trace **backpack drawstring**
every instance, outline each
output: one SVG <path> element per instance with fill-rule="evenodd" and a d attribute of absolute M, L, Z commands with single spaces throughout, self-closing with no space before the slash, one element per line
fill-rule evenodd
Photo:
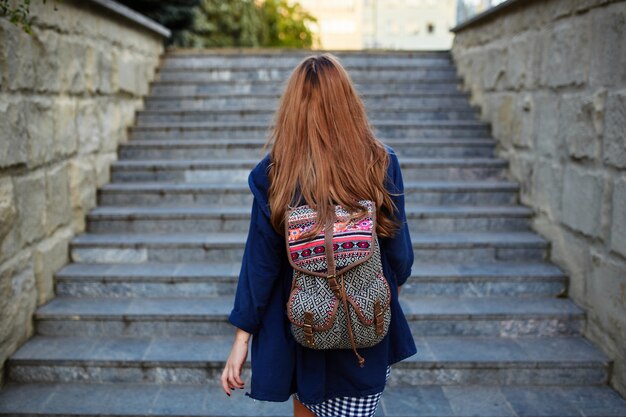
<path fill-rule="evenodd" d="M 348 309 L 348 305 L 344 282 L 343 273 L 340 274 L 341 286 L 341 298 L 342 298 L 346 316 L 347 316 L 348 331 L 353 350 L 358 359 L 359 366 L 364 368 L 365 359 L 357 352 L 356 345 L 352 331 L 351 320 L 350 315 Z"/>

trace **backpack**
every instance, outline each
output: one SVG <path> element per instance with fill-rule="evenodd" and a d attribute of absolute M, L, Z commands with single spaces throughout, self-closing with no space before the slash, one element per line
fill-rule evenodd
<path fill-rule="evenodd" d="M 285 235 L 289 260 L 293 270 L 293 279 L 289 299 L 286 304 L 291 332 L 298 343 L 311 349 L 336 349 L 353 348 L 360 366 L 364 366 L 365 360 L 356 349 L 370 347 L 380 342 L 388 332 L 391 316 L 390 302 L 391 294 L 388 282 L 383 274 L 380 247 L 376 231 L 376 208 L 374 202 L 360 199 L 359 204 L 367 208 L 366 216 L 360 219 L 352 219 L 349 213 L 340 205 L 335 206 L 335 221 L 326 225 L 318 235 L 307 239 L 300 238 L 303 233 L 315 227 L 318 213 L 306 204 L 287 210 L 285 216 Z"/>

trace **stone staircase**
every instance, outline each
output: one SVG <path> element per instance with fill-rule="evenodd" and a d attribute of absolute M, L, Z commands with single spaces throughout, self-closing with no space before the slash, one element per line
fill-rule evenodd
<path fill-rule="evenodd" d="M 72 262 L 56 275 L 56 298 L 35 311 L 36 334 L 7 360 L 7 384 L 0 393 L 0 415 L 119 415 L 292 416 L 291 403 L 255 402 L 239 391 L 229 399 L 217 384 L 235 329 L 227 322 L 245 242 L 252 198 L 245 179 L 260 157 L 265 135 L 285 79 L 306 52 L 259 52 L 229 53 L 173 51 L 166 56 L 131 134 L 132 140 L 119 148 L 119 161 L 112 166 L 110 183 L 99 191 L 99 206 L 88 215 L 87 232 L 75 238 L 71 245 Z M 565 296 L 568 277 L 548 260 L 549 243 L 528 227 L 533 212 L 518 203 L 518 185 L 507 176 L 507 162 L 496 157 L 488 125 L 479 121 L 465 94 L 458 90 L 459 81 L 448 52 L 338 53 L 362 95 L 379 137 L 397 151 L 402 166 L 406 193 L 406 207 L 415 253 L 413 274 L 403 289 L 401 302 L 415 336 L 419 354 L 394 366 L 377 415 L 397 416 L 626 416 L 626 402 L 607 386 L 612 361 L 581 335 L 586 313 Z"/>

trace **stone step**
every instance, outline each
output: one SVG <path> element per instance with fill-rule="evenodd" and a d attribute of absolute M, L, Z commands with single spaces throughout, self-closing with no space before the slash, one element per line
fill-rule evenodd
<path fill-rule="evenodd" d="M 167 160 L 182 159 L 192 159 L 231 158 L 237 159 L 246 158 L 262 159 L 266 151 L 262 150 L 266 142 L 262 139 L 242 139 L 235 141 L 224 139 L 204 140 L 138 140 L 129 141 L 118 148 L 119 159 L 163 159 Z M 389 139 L 382 141 L 393 147 L 399 157 L 444 158 L 475 157 L 494 157 L 495 140 L 487 139 L 430 139 L 398 140 Z"/>
<path fill-rule="evenodd" d="M 233 296 L 201 297 L 197 296 L 174 297 L 170 296 L 142 298 L 76 297 L 56 297 L 35 311 L 36 334 L 50 336 L 175 336 L 202 336 L 231 335 L 234 329 L 227 319 L 232 308 Z M 569 299 L 550 298 L 492 297 L 423 297 L 407 296 L 403 294 L 400 301 L 405 315 L 414 334 L 422 336 L 496 336 L 503 337 L 580 335 L 585 313 Z"/>
<path fill-rule="evenodd" d="M 206 384 L 218 380 L 232 344 L 232 336 L 127 337 L 97 336 L 48 336 L 36 335 L 23 344 L 6 362 L 8 379 L 15 382 L 115 382 L 185 384 Z M 395 365 L 388 383 L 388 387 L 479 384 L 485 381 L 495 385 L 602 385 L 607 383 L 610 361 L 602 352 L 586 339 L 576 336 L 504 338 L 500 337 L 416 337 L 417 354 Z M 245 363 L 243 377 L 249 382 L 249 363 Z"/>
<path fill-rule="evenodd" d="M 131 264 L 91 264 L 79 263 L 69 264 L 56 274 L 56 295 L 61 296 L 84 297 L 205 297 L 233 295 L 241 266 L 240 261 L 228 263 L 153 263 Z M 497 296 L 520 297 L 551 297 L 563 295 L 566 289 L 566 277 L 562 270 L 550 263 L 542 262 L 515 263 L 511 262 L 500 262 L 496 264 L 454 263 L 439 264 L 415 263 L 411 275 L 402 290 L 402 295 L 427 297 L 440 296 L 475 297 Z"/>
<path fill-rule="evenodd" d="M 253 68 L 224 68 L 207 67 L 198 69 L 181 68 L 171 69 L 162 69 L 156 73 L 155 80 L 166 82 L 201 83 L 219 81 L 276 81 L 283 82 L 288 79 L 294 68 L 261 67 Z M 425 80 L 438 81 L 442 80 L 447 81 L 451 80 L 458 81 L 456 70 L 452 65 L 440 66 L 397 66 L 386 65 L 382 66 L 353 66 L 349 68 L 348 72 L 353 83 L 362 84 L 373 81 L 377 82 L 386 81 L 394 82 L 398 80 L 405 82 L 414 80 L 420 82 Z"/>
<path fill-rule="evenodd" d="M 216 417 L 224 415 L 224 410 L 228 410 L 229 415 L 245 417 L 271 416 L 276 417 L 293 417 L 293 407 L 291 401 L 281 402 L 269 402 L 255 401 L 244 395 L 248 390 L 250 380 L 246 378 L 244 390 L 234 390 L 230 398 L 226 396 L 217 383 L 164 385 L 159 383 L 86 383 L 78 382 L 22 383 L 10 382 L 0 393 L 0 416 L 72 415 L 112 417 L 146 415 L 155 416 L 196 416 Z M 480 385 L 441 385 L 406 387 L 398 386 L 385 388 L 375 416 L 427 416 L 450 417 L 485 416 L 512 417 L 526 416 L 559 417 L 593 417 L 626 416 L 626 401 L 611 388 L 602 386 L 562 385 L 536 386 L 492 385 L 485 381 Z M 392 365 L 391 373 L 395 373 L 396 365 Z"/>
<path fill-rule="evenodd" d="M 111 167 L 111 180 L 115 182 L 135 182 L 158 181 L 215 183 L 235 182 L 246 183 L 250 172 L 259 161 L 255 159 L 208 159 L 204 160 L 123 160 L 113 163 Z M 507 160 L 493 158 L 401 158 L 400 163 L 404 181 L 431 180 L 502 180 L 507 179 L 506 171 Z"/>
<path fill-rule="evenodd" d="M 144 233 L 247 232 L 250 224 L 250 206 L 210 207 L 189 207 L 101 206 L 92 210 L 87 217 L 87 231 L 93 233 Z M 501 206 L 428 206 L 406 205 L 406 213 L 411 233 L 431 232 L 508 231 L 528 230 L 530 217 L 534 214 L 528 207 L 511 205 Z"/>
<path fill-rule="evenodd" d="M 247 233 L 217 233 L 155 234 L 81 234 L 73 240 L 71 246 L 71 257 L 74 262 L 89 263 L 198 262 L 239 262 L 242 258 Z M 453 233 L 423 233 L 412 236 L 413 245 L 416 262 L 439 262 L 443 263 L 466 262 L 487 263 L 503 261 L 544 261 L 547 255 L 548 242 L 536 233 L 528 232 L 486 232 L 482 233 L 462 232 Z"/>
<path fill-rule="evenodd" d="M 233 295 L 240 268 L 240 262 L 225 263 L 172 263 L 114 264 L 69 264 L 56 274 L 56 294 L 60 296 L 116 297 L 209 296 Z M 560 269 L 549 263 L 515 263 L 502 262 L 495 264 L 440 264 L 416 263 L 411 276 L 403 288 L 403 294 L 415 296 L 462 296 L 466 297 L 503 296 L 539 296 L 544 297 L 562 295 L 566 288 L 566 277 Z"/>
<path fill-rule="evenodd" d="M 163 182 L 132 182 L 130 183 L 113 183 L 104 185 L 98 192 L 98 204 L 109 206 L 123 205 L 158 205 L 164 207 L 193 206 L 238 205 L 242 204 L 252 206 L 252 195 L 246 183 L 185 183 Z M 517 195 L 520 185 L 510 181 L 484 181 L 478 180 L 456 181 L 410 181 L 404 180 L 405 202 L 409 204 L 432 205 L 509 205 L 518 203 Z"/>
<path fill-rule="evenodd" d="M 196 82 L 164 81 L 155 81 L 150 84 L 150 96 L 169 95 L 188 95 L 221 94 L 282 93 L 284 89 L 284 81 L 220 81 L 200 83 Z M 409 82 L 401 80 L 380 82 L 380 80 L 372 79 L 353 83 L 354 87 L 358 93 L 408 93 L 437 92 L 441 91 L 452 92 L 459 92 L 462 85 L 461 79 L 456 78 L 445 80 L 413 80 Z"/>
<path fill-rule="evenodd" d="M 187 70 L 224 69 L 257 69 L 261 68 L 282 69 L 294 69 L 304 58 L 314 54 L 310 53 L 290 56 L 283 56 L 272 54 L 256 54 L 252 56 L 245 55 L 231 56 L 221 54 L 205 55 L 198 55 L 191 57 L 176 57 L 169 54 L 165 57 L 159 71 Z M 348 70 L 357 67 L 365 67 L 373 69 L 390 67 L 405 68 L 422 67 L 435 68 L 454 68 L 450 55 L 446 54 L 422 56 L 409 55 L 381 56 L 364 54 L 358 55 L 346 55 L 340 52 L 332 52 L 340 59 L 342 66 Z"/>
<path fill-rule="evenodd" d="M 253 94 L 247 93 L 197 94 L 193 95 L 183 94 L 165 94 L 148 96 L 145 100 L 145 109 L 186 110 L 210 110 L 226 108 L 235 110 L 251 108 L 268 108 L 273 109 L 277 108 L 280 95 L 279 90 L 274 92 Z M 447 109 L 451 108 L 465 109 L 470 107 L 468 94 L 457 91 L 425 91 L 421 93 L 390 92 L 366 93 L 359 94 L 367 110 L 371 110 L 383 107 L 395 106 L 416 107 L 420 106 L 435 109 Z"/>
<path fill-rule="evenodd" d="M 171 140 L 184 139 L 209 139 L 213 138 L 230 139 L 243 139 L 266 138 L 270 132 L 272 123 L 250 123 L 167 123 L 136 126 L 129 128 L 133 139 L 167 139 Z M 489 125 L 483 122 L 475 121 L 427 121 L 423 122 L 415 121 L 383 121 L 377 120 L 371 122 L 377 136 L 391 139 L 404 138 L 484 138 L 490 135 Z"/>
<path fill-rule="evenodd" d="M 270 123 L 276 107 L 252 107 L 240 109 L 216 108 L 209 110 L 146 110 L 138 112 L 136 118 L 136 124 L 140 126 L 158 123 L 172 123 L 176 124 L 210 122 L 239 122 L 243 123 L 254 122 Z M 369 114 L 375 114 L 378 119 L 385 120 L 416 121 L 430 121 L 473 120 L 477 120 L 477 111 L 469 106 L 463 109 L 445 108 L 432 108 L 400 107 L 394 108 L 385 107 L 377 108 L 368 108 Z"/>

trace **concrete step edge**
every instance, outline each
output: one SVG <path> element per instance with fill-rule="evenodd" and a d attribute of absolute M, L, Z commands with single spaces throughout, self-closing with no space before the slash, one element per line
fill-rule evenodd
<path fill-rule="evenodd" d="M 36 310 L 34 316 L 36 320 L 51 320 L 154 321 L 189 321 L 226 322 L 232 307 L 233 296 L 199 297 L 158 297 L 142 298 L 136 297 L 124 298 L 58 296 Z M 581 320 L 585 318 L 585 312 L 570 299 L 545 297 L 531 298 L 485 296 L 487 297 L 440 297 L 400 296 L 400 302 L 407 320 L 412 321 L 435 320 L 455 320 L 459 321 L 474 320 L 522 320 L 526 319 L 545 320 L 551 319 L 570 320 Z"/>
<path fill-rule="evenodd" d="M 191 414 L 210 417 L 223 416 L 219 408 L 226 405 L 231 412 L 241 416 L 258 416 L 291 417 L 293 413 L 291 402 L 275 403 L 253 401 L 243 395 L 249 386 L 246 380 L 245 390 L 234 390 L 231 399 L 225 400 L 226 396 L 217 384 L 180 384 L 170 390 L 161 384 L 118 382 L 114 384 L 104 383 L 66 382 L 44 383 L 23 383 L 9 382 L 0 394 L 0 416 L 29 416 L 45 414 L 49 416 L 76 415 L 76 398 L 93 398 L 96 392 L 101 400 L 81 407 L 81 415 L 106 417 L 137 416 L 137 404 L 142 404 L 144 415 L 161 416 L 176 416 Z M 413 415 L 415 408 L 432 398 L 429 407 L 437 417 L 459 417 L 484 410 L 484 406 L 468 399 L 488 398 L 494 403 L 493 408 L 504 409 L 499 416 L 514 417 L 524 410 L 534 410 L 541 399 L 550 398 L 557 411 L 541 414 L 545 417 L 563 417 L 564 409 L 588 417 L 600 417 L 626 415 L 626 401 L 614 390 L 608 386 L 572 385 L 540 386 L 503 386 L 485 385 L 439 386 L 433 385 L 424 387 L 385 387 L 379 408 L 385 409 L 388 403 L 394 407 L 395 413 L 378 415 Z M 405 412 L 398 413 L 398 398 L 403 398 Z M 172 407 L 173 402 L 179 398 L 186 400 L 177 402 L 178 406 Z M 595 399 L 590 404 L 587 399 Z"/>
<path fill-rule="evenodd" d="M 149 191 L 160 192 L 165 190 L 174 191 L 200 191 L 205 190 L 210 191 L 214 190 L 225 191 L 250 192 L 247 184 L 234 183 L 230 184 L 198 183 L 179 183 L 162 181 L 164 182 L 139 182 L 127 183 L 119 182 L 106 184 L 100 188 L 100 192 L 119 192 L 126 191 L 130 192 L 145 191 Z M 510 191 L 515 192 L 520 188 L 517 182 L 502 180 L 478 181 L 467 180 L 469 181 L 405 181 L 404 184 L 405 191 L 412 190 L 420 190 L 447 191 L 454 190 L 462 192 L 487 190 L 498 191 Z"/>
<path fill-rule="evenodd" d="M 71 243 L 73 247 L 100 247 L 104 246 L 125 247 L 151 246 L 160 247 L 182 247 L 195 246 L 234 247 L 238 248 L 243 246 L 247 237 L 247 233 L 234 233 L 221 232 L 206 234 L 147 234 L 143 233 L 121 234 L 96 234 L 84 233 L 74 238 Z M 501 247 L 545 247 L 549 244 L 546 239 L 533 232 L 461 232 L 459 233 L 423 233 L 415 234 L 412 238 L 414 248 L 427 247 L 490 247 L 494 246 Z"/>
<path fill-rule="evenodd" d="M 240 159 L 231 158 L 227 159 L 179 159 L 175 160 L 159 159 L 123 160 L 118 160 L 111 165 L 111 169 L 115 170 L 148 168 L 149 169 L 166 170 L 171 169 L 175 170 L 182 169 L 205 169 L 253 168 L 259 163 L 259 159 Z M 477 167 L 481 166 L 498 167 L 506 167 L 509 162 L 501 158 L 491 157 L 438 158 L 413 158 L 405 157 L 400 160 L 400 166 L 403 168 L 420 167 L 421 166 L 433 168 L 433 167 L 450 168 L 456 166 Z"/>
<path fill-rule="evenodd" d="M 126 143 L 120 145 L 120 148 L 133 148 L 137 149 L 148 148 L 161 148 L 165 149 L 174 148 L 178 149 L 191 148 L 239 148 L 257 146 L 263 146 L 267 141 L 263 139 L 239 139 L 235 141 L 226 139 L 182 139 L 178 140 L 162 139 L 133 139 Z M 425 139 L 418 138 L 410 140 L 383 140 L 381 141 L 393 147 L 410 146 L 428 146 L 437 147 L 444 146 L 471 147 L 496 146 L 497 142 L 492 139 L 476 139 L 472 138 L 466 139 Z"/>
<path fill-rule="evenodd" d="M 184 129 L 243 128 L 258 128 L 265 129 L 273 125 L 270 123 L 266 123 L 244 122 L 246 123 L 233 122 L 229 123 L 225 122 L 192 122 L 184 123 L 178 122 L 176 123 L 151 123 L 132 127 L 132 130 L 154 130 L 165 129 L 169 130 Z M 489 126 L 489 123 L 475 120 L 449 121 L 407 121 L 369 120 L 376 127 L 421 127 L 444 128 L 484 128 Z"/>
<path fill-rule="evenodd" d="M 130 366 L 141 366 L 178 367 L 182 365 L 197 367 L 223 367 L 232 342 L 232 336 L 162 336 L 142 337 L 114 336 L 50 336 L 34 335 L 7 360 L 7 366 L 26 365 L 65 366 L 69 365 Z M 425 337 L 415 337 L 418 353 L 397 364 L 397 368 L 407 368 L 411 369 L 456 367 L 473 369 L 479 367 L 523 368 L 554 367 L 560 368 L 575 367 L 608 367 L 611 361 L 600 349 L 581 336 L 522 337 L 516 338 L 460 336 L 429 336 Z M 158 351 L 158 346 L 165 344 L 171 349 L 175 345 L 193 347 L 193 351 L 186 350 L 182 351 L 173 350 L 169 357 L 150 356 L 148 348 Z M 494 344 L 501 347 L 507 346 L 517 351 L 512 357 L 508 349 L 496 349 L 486 352 L 483 348 Z M 122 354 L 116 346 L 122 346 L 132 341 L 132 349 L 125 349 Z M 96 354 L 99 348 L 103 350 Z"/>
<path fill-rule="evenodd" d="M 171 281 L 178 280 L 195 281 L 199 279 L 209 279 L 214 280 L 225 279 L 230 282 L 237 279 L 241 266 L 239 262 L 224 263 L 157 263 L 131 264 L 69 263 L 54 275 L 58 281 L 68 281 L 72 280 L 108 282 L 134 280 L 156 281 L 161 280 Z M 567 279 L 566 273 L 550 262 L 502 262 L 494 265 L 476 264 L 429 264 L 417 262 L 413 264 L 412 273 L 409 278 L 425 282 L 456 281 L 469 279 L 476 280 L 526 280 L 530 278 L 561 281 Z"/>
<path fill-rule="evenodd" d="M 117 220 L 122 219 L 135 220 L 139 219 L 146 220 L 210 219 L 247 219 L 250 215 L 250 206 L 208 207 L 186 207 L 182 206 L 174 207 L 126 206 L 100 206 L 91 210 L 87 216 L 89 220 Z M 533 215 L 533 210 L 527 207 L 518 205 L 486 206 L 416 206 L 407 204 L 405 209 L 408 218 L 439 218 L 460 217 L 464 218 L 487 217 L 518 217 L 527 218 Z"/>

